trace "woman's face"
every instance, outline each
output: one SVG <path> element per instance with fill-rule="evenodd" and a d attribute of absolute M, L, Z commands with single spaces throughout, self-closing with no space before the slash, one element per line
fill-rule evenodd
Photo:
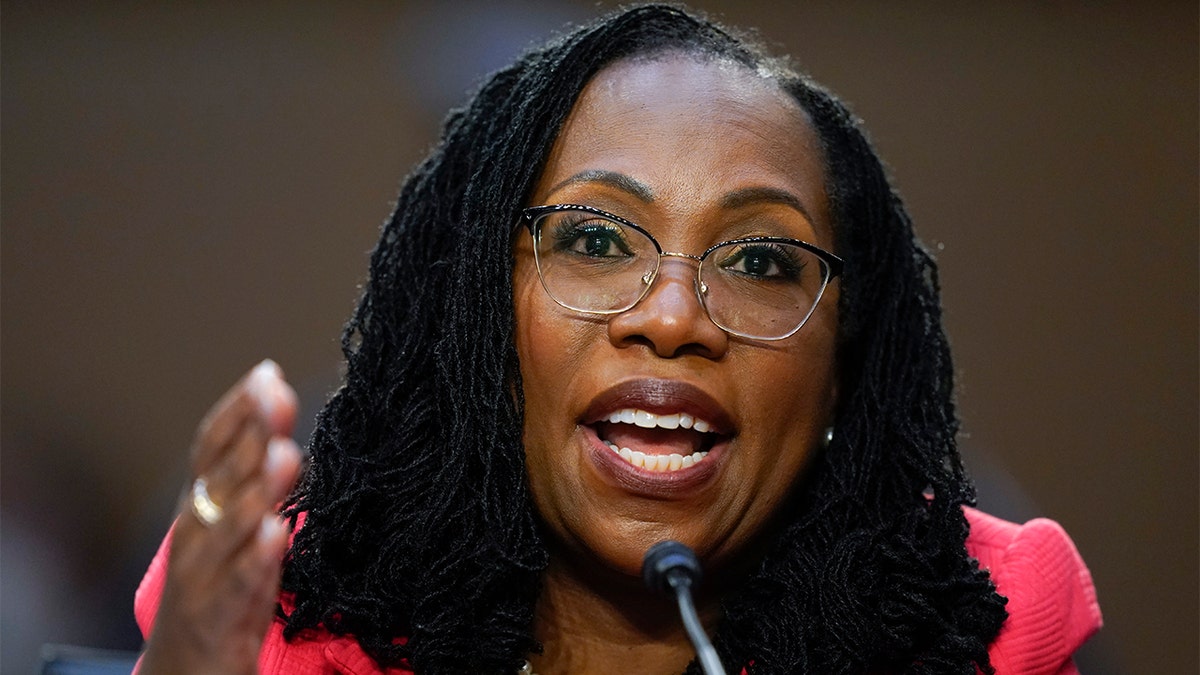
<path fill-rule="evenodd" d="M 610 317 L 581 314 L 557 305 L 540 286 L 531 239 L 526 232 L 515 246 L 514 296 L 517 345 L 525 398 L 525 442 L 528 474 L 536 506 L 559 550 L 637 576 L 645 549 L 664 538 L 683 541 L 711 564 L 730 560 L 760 533 L 805 471 L 831 421 L 836 395 L 837 286 L 832 283 L 804 327 L 788 339 L 770 342 L 731 337 L 708 318 L 695 290 L 696 262 L 665 256 L 650 292 L 632 309 Z M 666 251 L 698 255 L 717 242 L 754 235 L 790 237 L 833 251 L 833 239 L 819 142 L 800 107 L 773 83 L 738 65 L 672 54 L 652 61 L 623 61 L 604 69 L 587 85 L 555 143 L 529 204 L 581 204 L 622 216 L 648 230 Z M 684 414 L 680 428 L 670 429 L 609 421 L 623 410 L 666 417 Z M 671 454 L 702 459 L 675 470 L 649 470 L 646 465 Z M 633 450 L 633 463 L 612 450 L 608 443 Z"/>

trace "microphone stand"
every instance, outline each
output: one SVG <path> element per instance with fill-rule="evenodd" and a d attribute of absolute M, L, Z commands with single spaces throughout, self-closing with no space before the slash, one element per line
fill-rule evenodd
<path fill-rule="evenodd" d="M 719 658 L 700 622 L 691 593 L 691 586 L 700 579 L 700 564 L 694 553 L 686 546 L 679 542 L 667 540 L 655 544 L 645 554 L 642 571 L 644 581 L 651 589 L 673 594 L 676 599 L 685 630 L 695 649 L 699 663 L 705 675 L 726 675 Z"/>

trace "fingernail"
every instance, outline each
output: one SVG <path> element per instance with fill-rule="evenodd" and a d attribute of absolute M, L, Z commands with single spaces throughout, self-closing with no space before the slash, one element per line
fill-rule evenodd
<path fill-rule="evenodd" d="M 287 461 L 290 454 L 297 452 L 294 441 L 289 438 L 277 436 L 270 439 L 267 446 L 267 451 L 264 466 L 264 471 L 268 476 L 273 477 L 280 473 L 282 467 Z"/>
<path fill-rule="evenodd" d="M 285 530 L 285 526 L 278 517 L 272 514 L 268 514 L 263 517 L 260 525 L 260 529 L 258 534 L 260 542 L 264 543 L 268 543 L 280 536 Z"/>
<path fill-rule="evenodd" d="M 247 390 L 256 398 L 264 417 L 270 419 L 276 405 L 276 397 L 272 394 L 280 375 L 280 370 L 277 364 L 269 359 L 265 359 L 253 368 L 247 380 Z"/>

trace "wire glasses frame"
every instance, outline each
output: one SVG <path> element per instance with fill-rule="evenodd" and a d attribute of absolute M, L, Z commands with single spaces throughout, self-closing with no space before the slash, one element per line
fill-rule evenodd
<path fill-rule="evenodd" d="M 694 288 L 699 301 L 714 324 L 730 334 L 754 340 L 781 340 L 797 333 L 813 313 L 829 282 L 843 272 L 843 259 L 805 241 L 781 237 L 747 237 L 716 243 L 699 256 L 663 250 L 651 233 L 624 218 L 593 207 L 571 204 L 559 204 L 526 208 L 521 218 L 533 238 L 536 266 L 543 289 L 557 304 L 573 311 L 598 315 L 614 315 L 631 309 L 647 295 L 655 280 L 663 257 L 683 258 L 698 262 Z"/>

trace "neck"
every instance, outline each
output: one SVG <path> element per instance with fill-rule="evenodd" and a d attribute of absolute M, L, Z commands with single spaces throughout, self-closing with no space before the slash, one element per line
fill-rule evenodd
<path fill-rule="evenodd" d="M 645 588 L 639 579 L 570 556 L 552 554 L 535 614 L 535 634 L 545 647 L 544 654 L 533 659 L 534 671 L 541 675 L 629 672 L 650 673 L 682 673 L 695 654 L 681 622 L 673 599 Z M 702 623 L 711 630 L 720 614 L 716 599 L 700 596 L 697 601 Z"/>

